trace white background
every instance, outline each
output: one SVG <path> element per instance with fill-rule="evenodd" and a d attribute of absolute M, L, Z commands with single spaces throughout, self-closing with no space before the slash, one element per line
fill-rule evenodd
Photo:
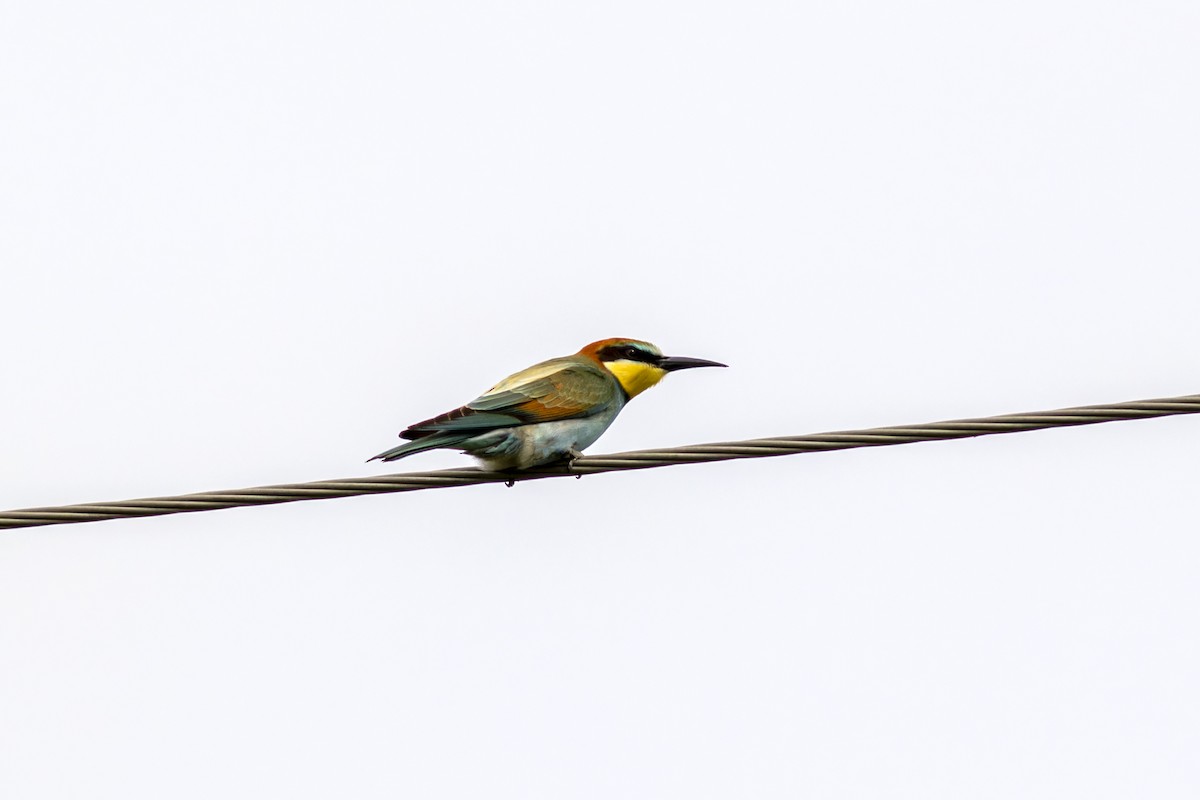
<path fill-rule="evenodd" d="M 0 443 L 0 509 L 460 466 L 466 458 L 447 452 L 366 465 L 407 424 L 458 405 L 516 369 L 610 335 L 650 339 L 671 353 L 726 361 L 732 368 L 681 373 L 635 401 L 591 453 L 1200 393 L 1197 320 L 1200 256 L 1200 6 L 1193 2 L 782 3 L 7 2 L 0 13 Z M 422 493 L 9 532 L 0 535 L 0 781 L 5 798 L 717 798 L 1195 798 L 1200 792 L 1200 540 L 1196 496 L 1200 419 L 1185 417 L 976 440 Z"/>

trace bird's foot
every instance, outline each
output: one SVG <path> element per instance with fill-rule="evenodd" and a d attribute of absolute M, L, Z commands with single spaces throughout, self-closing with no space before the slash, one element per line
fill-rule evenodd
<path fill-rule="evenodd" d="M 574 471 L 574 467 L 576 460 L 583 457 L 583 453 L 575 448 L 571 448 L 568 452 L 567 469 L 570 471 Z M 577 480 L 582 478 L 582 473 L 577 473 L 575 476 Z"/>

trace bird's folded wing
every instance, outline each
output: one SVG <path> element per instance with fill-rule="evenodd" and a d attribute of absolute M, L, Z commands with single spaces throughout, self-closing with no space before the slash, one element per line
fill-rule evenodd
<path fill-rule="evenodd" d="M 523 424 L 586 417 L 607 407 L 619 390 L 613 384 L 614 379 L 597 367 L 572 361 L 553 360 L 533 367 L 509 377 L 484 394 L 464 406 L 413 426 L 401 434 L 407 439 L 435 432 L 486 430 Z"/>

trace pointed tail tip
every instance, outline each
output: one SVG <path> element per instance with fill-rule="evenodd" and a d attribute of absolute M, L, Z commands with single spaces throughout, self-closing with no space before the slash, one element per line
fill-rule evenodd
<path fill-rule="evenodd" d="M 396 448 L 393 448 L 376 455 L 367 460 L 367 464 L 372 461 L 389 462 L 397 460 L 411 454 L 414 451 L 406 449 L 403 445 Z"/>

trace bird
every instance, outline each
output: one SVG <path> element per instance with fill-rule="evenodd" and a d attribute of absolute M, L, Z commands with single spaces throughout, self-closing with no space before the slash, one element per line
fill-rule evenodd
<path fill-rule="evenodd" d="M 630 400 L 660 382 L 670 372 L 701 367 L 727 367 L 723 363 L 697 358 L 664 355 L 658 347 L 646 341 L 627 338 L 609 338 L 590 343 L 574 354 L 541 362 L 505 378 L 483 394 L 461 407 L 410 426 L 398 435 L 408 441 L 368 459 L 388 462 L 433 449 L 454 449 L 475 457 L 486 470 L 514 471 L 561 462 L 571 463 L 600 437 Z"/>

